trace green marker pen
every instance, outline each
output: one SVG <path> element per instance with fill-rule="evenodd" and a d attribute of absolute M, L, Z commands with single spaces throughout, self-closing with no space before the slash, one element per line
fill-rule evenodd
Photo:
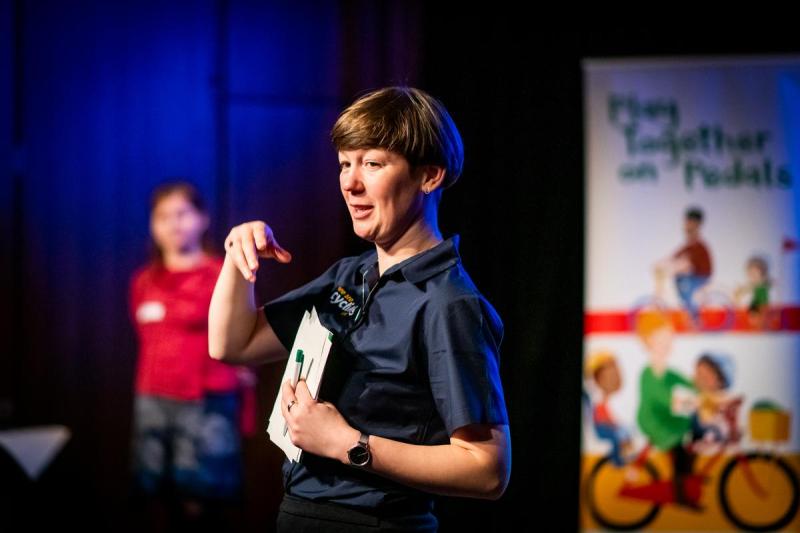
<path fill-rule="evenodd" d="M 295 368 L 292 380 L 292 386 L 295 387 L 299 379 L 302 374 L 302 369 L 304 362 L 304 353 L 302 349 L 298 349 L 296 355 L 295 364 Z"/>

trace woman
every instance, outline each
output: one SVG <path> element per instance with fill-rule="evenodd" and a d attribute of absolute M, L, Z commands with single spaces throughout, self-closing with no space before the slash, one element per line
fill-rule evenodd
<path fill-rule="evenodd" d="M 332 141 L 338 152 L 341 190 L 352 219 L 354 233 L 375 245 L 375 250 L 334 262 L 321 276 L 257 309 L 252 291 L 259 257 L 291 262 L 291 254 L 279 245 L 268 225 L 259 220 L 234 227 L 226 239 L 226 258 L 212 298 L 209 316 L 209 346 L 212 357 L 235 363 L 271 362 L 286 358 L 304 311 L 316 306 L 321 322 L 335 335 L 318 400 L 312 398 L 304 381 L 282 384 L 282 411 L 293 443 L 306 451 L 300 463 L 283 462 L 285 493 L 278 519 L 279 531 L 359 531 L 363 530 L 436 531 L 432 494 L 496 499 L 504 492 L 510 473 L 510 432 L 498 367 L 503 326 L 499 316 L 474 285 L 460 262 L 457 233 L 444 239 L 438 228 L 437 213 L 443 190 L 457 181 L 464 161 L 460 135 L 444 106 L 425 92 L 409 87 L 388 87 L 364 95 L 341 113 L 332 130 Z"/>
<path fill-rule="evenodd" d="M 132 275 L 129 290 L 129 309 L 139 341 L 134 401 L 132 460 L 134 488 L 147 504 L 149 513 L 163 513 L 161 498 L 166 488 L 180 500 L 178 508 L 170 501 L 168 510 L 175 513 L 174 519 L 195 521 L 209 517 L 212 511 L 219 511 L 219 503 L 239 499 L 242 482 L 239 427 L 250 421 L 241 417 L 240 381 L 247 386 L 248 397 L 253 394 L 254 375 L 244 367 L 238 369 L 210 358 L 207 349 L 207 311 L 213 288 L 223 260 L 211 252 L 207 233 L 209 218 L 197 189 L 186 181 L 161 184 L 152 194 L 150 218 L 152 258 Z"/>

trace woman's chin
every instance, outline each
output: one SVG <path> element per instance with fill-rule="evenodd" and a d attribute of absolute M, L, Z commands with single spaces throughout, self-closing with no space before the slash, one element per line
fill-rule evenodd
<path fill-rule="evenodd" d="M 360 226 L 357 221 L 354 221 L 353 228 L 355 235 L 364 240 L 370 242 L 375 242 L 376 237 L 370 229 L 366 228 Z"/>

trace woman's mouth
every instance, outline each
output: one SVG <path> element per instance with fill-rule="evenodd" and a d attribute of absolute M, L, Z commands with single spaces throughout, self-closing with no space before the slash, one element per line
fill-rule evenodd
<path fill-rule="evenodd" d="M 360 219 L 368 217 L 372 213 L 373 206 L 363 205 L 351 205 L 353 212 L 353 218 Z"/>

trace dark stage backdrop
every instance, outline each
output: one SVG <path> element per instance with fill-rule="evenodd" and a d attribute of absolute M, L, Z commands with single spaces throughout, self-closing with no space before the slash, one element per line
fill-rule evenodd
<path fill-rule="evenodd" d="M 519 530 L 558 520 L 561 531 L 577 528 L 582 320 L 583 179 L 580 58 L 584 56 L 792 51 L 787 37 L 750 43 L 741 40 L 640 31 L 596 33 L 564 32 L 483 7 L 470 14 L 423 2 L 249 2 L 242 0 L 182 2 L 0 1 L 0 326 L 0 425 L 4 428 L 55 423 L 70 426 L 74 436 L 36 485 L 17 473 L 1 477 L 0 521 L 27 516 L 33 526 L 73 525 L 106 530 L 127 519 L 126 487 L 136 343 L 125 311 L 128 276 L 146 257 L 148 193 L 157 182 L 176 175 L 194 179 L 210 202 L 217 244 L 234 224 L 257 218 L 266 220 L 295 258 L 289 266 L 264 262 L 257 287 L 261 303 L 316 276 L 337 258 L 367 249 L 353 235 L 338 187 L 336 158 L 327 136 L 338 112 L 360 92 L 390 84 L 416 84 L 444 100 L 461 130 L 467 154 L 461 183 L 444 193 L 441 229 L 460 233 L 464 265 L 504 320 L 506 335 L 501 348 L 501 369 L 512 426 L 513 470 L 508 492 L 497 502 L 441 498 L 437 507 L 443 530 Z M 279 452 L 262 433 L 245 444 L 248 501 L 245 531 L 270 531 L 281 495 Z M 265 422 L 280 379 L 280 364 L 259 368 L 260 418 Z"/>

